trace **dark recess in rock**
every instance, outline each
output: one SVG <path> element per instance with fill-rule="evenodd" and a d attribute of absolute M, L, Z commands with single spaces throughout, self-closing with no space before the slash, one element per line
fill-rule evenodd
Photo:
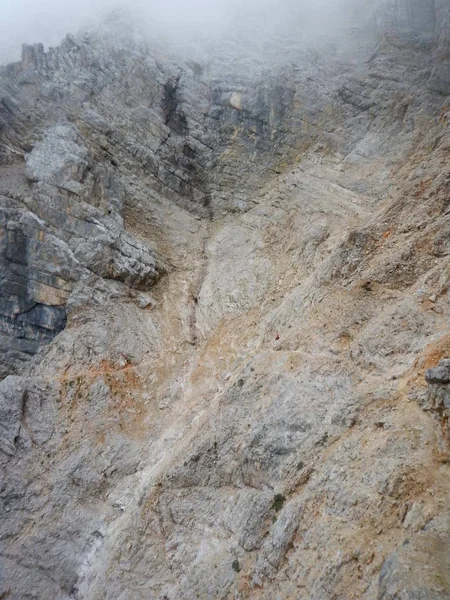
<path fill-rule="evenodd" d="M 186 117 L 180 108 L 179 110 L 180 101 L 178 96 L 179 92 L 179 87 L 180 77 L 168 79 L 164 85 L 164 93 L 162 101 L 162 105 L 164 117 L 164 122 L 171 130 L 180 135 L 186 135 L 188 132 L 188 126 Z"/>

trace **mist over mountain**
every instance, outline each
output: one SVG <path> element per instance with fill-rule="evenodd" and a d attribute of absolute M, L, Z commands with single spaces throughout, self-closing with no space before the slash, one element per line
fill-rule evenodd
<path fill-rule="evenodd" d="M 271 0 L 246 0 L 239 2 L 235 0 L 170 0 L 163 2 L 156 0 L 135 0 L 125 3 L 119 1 L 112 3 L 105 0 L 81 0 L 77 3 L 53 0 L 20 0 L 16 2 L 2 0 L 0 7 L 2 18 L 0 26 L 0 58 L 2 62 L 18 60 L 22 43 L 43 43 L 45 47 L 57 45 L 66 34 L 107 27 L 119 17 L 146 39 L 160 38 L 175 43 L 205 43 L 220 36 L 233 34 L 241 28 L 253 38 L 261 38 L 274 33 L 282 34 L 294 30 L 299 34 L 310 37 L 334 32 L 346 21 L 355 26 L 361 25 L 361 17 L 366 18 L 371 6 L 363 0 L 321 0 L 314 2 L 307 0 L 282 0 L 278 2 Z"/>

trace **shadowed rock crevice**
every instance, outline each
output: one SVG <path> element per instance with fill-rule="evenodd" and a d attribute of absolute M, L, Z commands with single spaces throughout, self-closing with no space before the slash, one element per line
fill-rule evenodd
<path fill-rule="evenodd" d="M 188 135 L 188 126 L 186 117 L 181 110 L 178 110 L 180 103 L 178 96 L 178 93 L 180 77 L 176 78 L 170 78 L 164 85 L 164 95 L 162 101 L 162 105 L 164 118 L 164 122 L 171 130 L 180 135 Z"/>

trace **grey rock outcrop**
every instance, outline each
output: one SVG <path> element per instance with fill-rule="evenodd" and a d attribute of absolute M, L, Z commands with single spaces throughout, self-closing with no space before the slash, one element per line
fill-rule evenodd
<path fill-rule="evenodd" d="M 19 377 L 10 376 L 2 382 L 1 399 L 1 428 L 2 432 L 0 442 L 2 452 L 7 455 L 14 455 L 22 448 L 28 448 L 33 444 L 41 446 L 50 439 L 54 431 L 56 412 L 56 404 L 49 393 L 45 383 L 37 380 L 28 381 Z"/>
<path fill-rule="evenodd" d="M 402 546 L 391 556 L 387 560 L 383 566 L 380 576 L 380 583 L 379 600 L 391 599 L 406 600 L 447 600 L 450 596 L 450 586 L 449 575 L 450 569 L 449 560 L 450 552 L 448 536 L 441 536 L 433 532 L 422 532 L 410 540 L 406 539 Z"/>
<path fill-rule="evenodd" d="M 47 128 L 43 138 L 26 157 L 26 167 L 23 175 L 19 172 L 10 183 L 11 191 L 15 184 L 25 186 L 27 180 L 32 182 L 31 192 L 13 195 L 5 189 L 7 203 L 3 208 L 2 269 L 5 274 L 1 282 L 2 332 L 1 340 L 2 368 L 6 373 L 37 352 L 42 345 L 52 340 L 65 326 L 67 318 L 67 305 L 75 284 L 90 274 L 102 279 L 119 281 L 129 288 L 147 290 L 157 281 L 165 269 L 147 246 L 124 230 L 122 189 L 120 183 L 108 169 L 93 160 L 74 126 L 69 123 Z"/>
<path fill-rule="evenodd" d="M 432 384 L 450 384 L 450 359 L 442 359 L 436 367 L 427 370 L 425 376 L 427 383 Z"/>

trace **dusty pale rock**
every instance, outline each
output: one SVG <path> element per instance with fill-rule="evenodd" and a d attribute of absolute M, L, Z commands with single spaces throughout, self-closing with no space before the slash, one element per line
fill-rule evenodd
<path fill-rule="evenodd" d="M 387 599 L 410 600 L 442 600 L 450 597 L 449 564 L 450 549 L 449 545 L 450 541 L 449 536 L 440 536 L 432 532 L 422 532 L 410 539 L 406 539 L 402 546 L 384 563 L 380 576 L 380 590 L 378 596 L 379 600 Z"/>

